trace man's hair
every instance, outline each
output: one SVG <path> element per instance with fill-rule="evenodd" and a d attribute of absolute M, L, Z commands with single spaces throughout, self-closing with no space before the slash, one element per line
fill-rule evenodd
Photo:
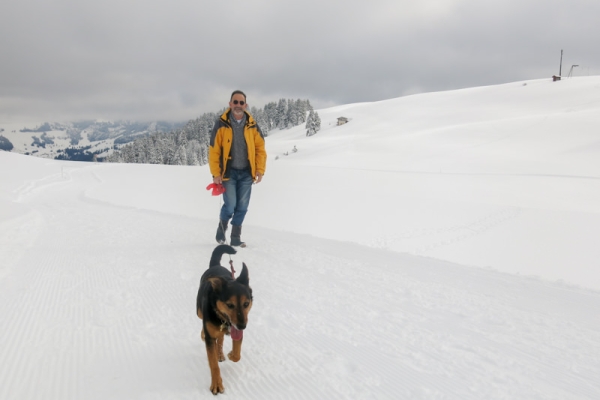
<path fill-rule="evenodd" d="M 235 90 L 231 95 L 230 101 L 232 100 L 234 95 L 238 94 L 242 94 L 243 95 L 245 100 L 246 100 L 246 95 L 243 91 L 239 90 Z"/>

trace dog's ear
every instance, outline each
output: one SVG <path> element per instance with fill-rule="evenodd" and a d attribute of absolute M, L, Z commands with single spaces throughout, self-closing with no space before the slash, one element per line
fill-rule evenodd
<path fill-rule="evenodd" d="M 213 290 L 217 292 L 221 292 L 226 283 L 224 279 L 220 277 L 212 277 L 207 279 L 207 281 L 211 286 Z"/>
<path fill-rule="evenodd" d="M 243 266 L 242 271 L 240 275 L 236 280 L 236 282 L 246 286 L 249 286 L 249 274 L 248 269 L 245 263 L 243 263 Z"/>

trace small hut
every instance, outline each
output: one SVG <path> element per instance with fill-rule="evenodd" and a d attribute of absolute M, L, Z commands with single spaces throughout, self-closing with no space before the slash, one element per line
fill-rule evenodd
<path fill-rule="evenodd" d="M 345 124 L 349 121 L 348 118 L 344 117 L 338 117 L 337 120 L 337 126 L 339 126 Z"/>

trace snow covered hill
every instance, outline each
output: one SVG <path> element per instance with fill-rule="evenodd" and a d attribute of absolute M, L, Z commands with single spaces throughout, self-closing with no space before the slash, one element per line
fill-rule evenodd
<path fill-rule="evenodd" d="M 226 399 L 600 399 L 600 249 L 600 77 L 585 77 L 554 82 L 542 80 L 422 95 L 318 110 L 323 129 L 309 138 L 301 127 L 271 133 L 267 139 L 268 165 L 264 181 L 256 186 L 242 236 L 250 245 L 232 258 L 236 267 L 247 263 L 255 298 L 240 363 L 221 363 Z M 220 200 L 204 190 L 210 179 L 207 167 L 101 164 L 54 161 L 0 151 L 0 366 L 0 399 L 209 399 L 210 374 L 194 308 L 199 279 L 212 252 Z M 336 126 L 338 116 L 350 119 L 346 125 Z"/>

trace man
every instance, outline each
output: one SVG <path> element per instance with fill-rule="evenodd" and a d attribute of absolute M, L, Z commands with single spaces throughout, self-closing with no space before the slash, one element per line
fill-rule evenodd
<path fill-rule="evenodd" d="M 231 245 L 245 247 L 245 243 L 241 239 L 241 227 L 248 209 L 251 194 L 252 184 L 261 182 L 266 166 L 266 155 L 264 138 L 259 127 L 247 110 L 246 94 L 239 90 L 232 92 L 228 108 L 215 123 L 211 134 L 209 152 L 209 164 L 214 184 L 223 184 L 225 191 L 223 195 L 224 203 L 220 212 L 220 219 L 215 240 L 219 243 L 225 243 L 225 236 L 230 218 L 232 227 L 231 234 Z"/>

